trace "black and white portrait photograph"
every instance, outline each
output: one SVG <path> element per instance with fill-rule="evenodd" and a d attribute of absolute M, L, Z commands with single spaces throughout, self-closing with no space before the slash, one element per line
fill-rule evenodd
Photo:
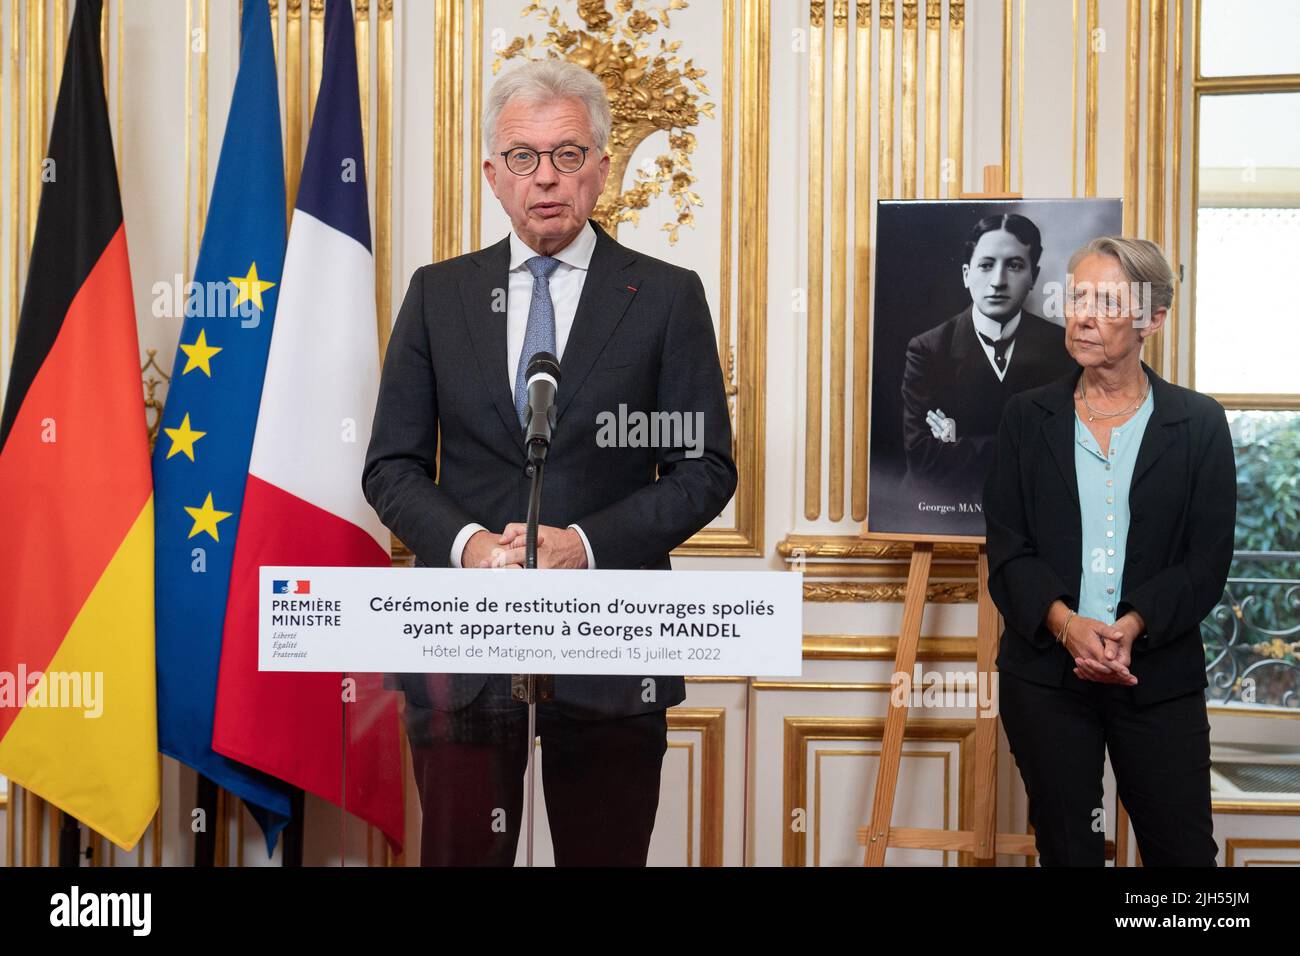
<path fill-rule="evenodd" d="M 1076 366 L 1065 347 L 1063 307 L 1067 260 L 1071 252 L 1095 237 L 1121 230 L 1121 202 L 1113 199 L 886 201 L 878 204 L 871 377 L 868 533 L 983 536 L 981 498 L 1002 411 L 1010 395 L 1057 380 Z"/>

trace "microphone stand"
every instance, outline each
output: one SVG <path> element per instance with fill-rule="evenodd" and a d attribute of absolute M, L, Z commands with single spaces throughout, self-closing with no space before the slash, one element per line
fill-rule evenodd
<path fill-rule="evenodd" d="M 540 517 L 540 501 L 547 445 L 540 441 L 534 441 L 529 450 L 529 461 L 525 471 L 531 479 L 531 484 L 526 523 L 526 544 L 525 569 L 535 569 L 537 565 L 537 540 Z"/>
<path fill-rule="evenodd" d="M 526 867 L 533 867 L 534 835 L 536 708 L 538 699 L 549 699 L 552 695 L 552 678 L 548 675 L 512 675 L 512 696 L 526 702 L 528 706 L 526 801 Z M 526 527 L 525 556 L 525 569 L 537 569 L 537 541 L 540 516 L 540 500 L 548 445 L 545 441 L 535 440 L 530 443 L 528 464 L 525 469 L 531 481 Z"/>
<path fill-rule="evenodd" d="M 560 374 L 558 359 L 548 352 L 537 352 L 526 367 L 529 403 L 525 423 L 527 451 L 526 473 L 531 480 L 526 526 L 525 551 L 525 569 L 537 569 L 537 542 L 540 517 L 540 500 L 545 464 L 552 432 L 556 423 L 556 410 L 553 401 Z M 526 811 L 527 829 L 526 866 L 533 867 L 534 835 L 536 713 L 537 701 L 553 698 L 553 678 L 549 675 L 512 675 L 512 698 L 525 701 L 528 706 L 526 781 L 527 792 Z M 545 420 L 534 423 L 534 414 L 545 415 Z M 539 387 L 535 403 L 533 392 L 535 382 Z"/>

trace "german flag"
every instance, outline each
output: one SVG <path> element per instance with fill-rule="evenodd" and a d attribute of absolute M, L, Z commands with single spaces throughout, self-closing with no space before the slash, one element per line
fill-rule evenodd
<path fill-rule="evenodd" d="M 42 180 L 42 192 L 8 389 L 0 422 L 0 710 L 0 772 L 129 850 L 139 841 L 159 802 L 154 646 L 152 482 L 130 271 L 98 42 L 102 0 L 79 0 L 72 26 Z"/>

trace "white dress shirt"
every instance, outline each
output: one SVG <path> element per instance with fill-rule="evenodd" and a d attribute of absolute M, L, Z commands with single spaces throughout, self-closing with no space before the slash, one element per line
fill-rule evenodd
<path fill-rule="evenodd" d="M 556 358 L 562 360 L 597 239 L 594 229 L 589 222 L 568 245 L 552 255 L 561 262 L 548 280 L 555 321 Z M 539 254 L 531 248 L 511 228 L 507 302 L 507 365 L 510 394 L 514 395 L 519 360 L 523 347 L 535 279 L 524 263 Z M 465 545 L 474 533 L 486 529 L 481 524 L 471 523 L 461 529 L 452 544 L 450 559 L 452 567 L 461 567 L 461 559 Z M 569 525 L 578 532 L 586 551 L 588 569 L 595 567 L 592 550 L 584 532 L 576 525 Z"/>
<path fill-rule="evenodd" d="M 976 306 L 972 305 L 972 317 L 975 329 L 995 342 L 1000 339 L 1014 334 L 1020 322 L 1022 312 L 1018 313 L 1004 325 L 996 320 L 987 317 Z M 998 370 L 994 348 L 977 335 L 977 339 L 982 347 L 993 370 L 1001 381 L 1005 378 L 1006 371 L 1009 367 L 1016 343 L 1013 341 L 1008 347 L 1005 353 L 1005 369 Z"/>

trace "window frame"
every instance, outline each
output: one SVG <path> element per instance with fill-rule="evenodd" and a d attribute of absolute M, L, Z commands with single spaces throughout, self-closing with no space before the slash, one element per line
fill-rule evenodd
<path fill-rule="evenodd" d="M 1266 74 L 1205 77 L 1202 72 L 1202 0 L 1194 0 L 1192 45 L 1193 53 L 1191 156 L 1192 164 L 1190 243 L 1191 280 L 1188 290 L 1188 386 L 1196 388 L 1197 300 L 1199 214 L 1201 207 L 1200 178 L 1200 134 L 1202 101 L 1205 96 L 1237 94 L 1300 93 L 1300 74 Z M 1294 392 L 1272 393 L 1211 393 L 1225 408 L 1243 410 L 1279 410 L 1300 411 L 1300 387 Z"/>

